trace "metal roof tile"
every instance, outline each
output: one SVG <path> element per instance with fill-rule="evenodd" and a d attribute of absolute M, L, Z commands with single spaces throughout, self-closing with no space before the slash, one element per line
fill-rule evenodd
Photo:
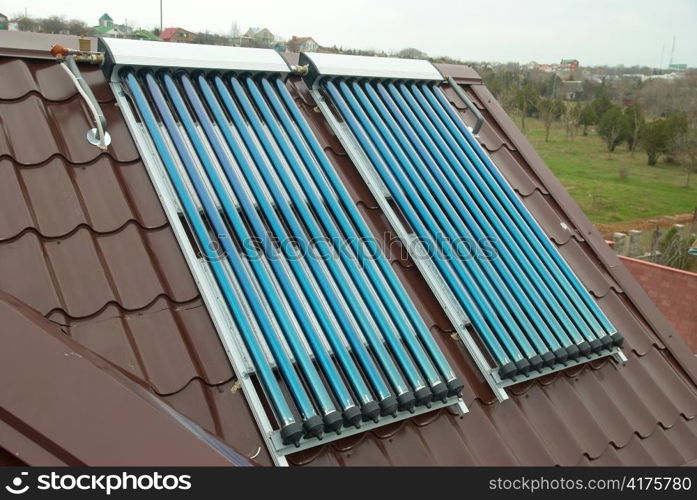
<path fill-rule="evenodd" d="M 4 58 L 0 60 L 0 100 L 18 100 L 33 92 L 40 94 L 46 101 L 63 101 L 71 98 L 78 93 L 75 87 L 55 61 L 35 62 L 29 62 L 23 59 Z M 81 72 L 85 80 L 90 86 L 98 102 L 103 103 L 114 101 L 114 97 L 107 83 L 104 79 L 100 68 L 92 65 L 80 65 Z"/>
<path fill-rule="evenodd" d="M 231 380 L 234 376 L 224 351 L 206 310 L 200 298 L 181 304 L 172 303 L 164 297 L 160 297 L 147 307 L 133 312 L 125 311 L 115 304 L 110 304 L 93 318 L 75 320 L 63 315 L 51 315 L 51 319 L 64 324 L 67 333 L 82 344 L 124 370 L 145 381 L 159 394 L 165 395 L 177 392 L 195 378 L 199 378 L 209 385 L 217 385 Z"/>

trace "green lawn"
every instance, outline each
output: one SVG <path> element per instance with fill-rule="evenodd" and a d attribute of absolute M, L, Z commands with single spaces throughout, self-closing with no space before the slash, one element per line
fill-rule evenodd
<path fill-rule="evenodd" d="M 604 144 L 593 130 L 585 137 L 579 133 L 574 142 L 569 141 L 561 124 L 555 124 L 550 133 L 549 143 L 544 141 L 544 128 L 540 120 L 528 119 L 526 123 L 526 135 L 541 156 L 593 222 L 604 224 L 658 216 L 692 212 L 697 205 L 697 175 L 693 176 L 690 187 L 685 187 L 685 173 L 681 168 L 661 162 L 655 167 L 649 167 L 646 163 L 646 154 L 638 149 L 632 159 L 625 144 L 620 145 L 614 153 L 608 154 Z M 620 178 L 619 173 L 622 168 L 626 168 L 627 178 Z"/>

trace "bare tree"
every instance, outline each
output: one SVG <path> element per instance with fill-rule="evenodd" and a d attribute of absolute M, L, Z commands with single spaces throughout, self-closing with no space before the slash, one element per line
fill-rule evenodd
<path fill-rule="evenodd" d="M 674 149 L 674 155 L 684 169 L 686 174 L 685 181 L 685 186 L 689 187 L 690 184 L 691 174 L 697 172 L 697 128 L 691 127 L 679 134 L 675 140 Z"/>
<path fill-rule="evenodd" d="M 51 16 L 40 21 L 41 31 L 47 33 L 55 34 L 59 34 L 67 31 L 67 24 L 65 18 L 61 16 Z"/>
<path fill-rule="evenodd" d="M 412 47 L 408 47 L 403 49 L 396 53 L 396 56 L 400 58 L 413 59 L 427 59 L 428 55 L 424 52 L 418 49 Z"/>
<path fill-rule="evenodd" d="M 551 126 L 556 119 L 565 112 L 565 106 L 563 102 L 550 98 L 540 98 L 537 105 L 540 118 L 545 128 L 545 142 L 549 142 L 549 135 Z"/>
<path fill-rule="evenodd" d="M 15 16 L 14 20 L 17 24 L 19 31 L 36 31 L 37 27 L 37 23 L 35 19 L 29 17 L 24 15 Z"/>
<path fill-rule="evenodd" d="M 72 35 L 85 36 L 92 36 L 94 33 L 94 29 L 86 24 L 84 21 L 76 19 L 71 19 L 67 21 L 66 26 L 67 31 Z"/>
<path fill-rule="evenodd" d="M 531 107 L 534 107 L 538 99 L 538 94 L 535 89 L 531 84 L 525 84 L 517 91 L 515 99 L 517 109 L 520 111 L 521 117 L 521 128 L 524 133 L 525 131 L 525 120 Z"/>
<path fill-rule="evenodd" d="M 643 112 L 641 106 L 636 102 L 625 108 L 624 112 L 627 123 L 627 133 L 631 155 L 633 158 L 638 143 L 640 131 L 644 123 Z"/>
<path fill-rule="evenodd" d="M 563 116 L 566 130 L 566 135 L 569 140 L 574 141 L 579 129 L 580 123 L 581 108 L 579 104 L 574 102 L 568 102 L 566 106 L 565 112 Z"/>
<path fill-rule="evenodd" d="M 230 37 L 235 38 L 239 38 L 241 35 L 241 29 L 236 21 L 232 21 L 229 33 Z"/>

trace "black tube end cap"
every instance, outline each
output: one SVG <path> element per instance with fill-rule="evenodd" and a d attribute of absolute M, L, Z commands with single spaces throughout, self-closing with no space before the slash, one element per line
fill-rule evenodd
<path fill-rule="evenodd" d="M 613 340 L 610 335 L 604 335 L 604 336 L 600 338 L 600 342 L 601 342 L 604 349 L 608 349 L 613 346 Z"/>
<path fill-rule="evenodd" d="M 380 407 L 377 402 L 373 401 L 364 404 L 361 408 L 361 412 L 363 420 L 366 421 L 375 420 L 379 416 L 380 412 Z"/>
<path fill-rule="evenodd" d="M 594 352 L 598 352 L 603 349 L 603 345 L 601 341 L 598 338 L 594 339 L 590 342 L 590 347 L 593 353 Z"/>
<path fill-rule="evenodd" d="M 613 341 L 613 344 L 618 347 L 622 347 L 624 340 L 624 338 L 618 331 L 610 336 Z"/>
<path fill-rule="evenodd" d="M 510 362 L 505 364 L 499 368 L 499 375 L 501 379 L 513 378 L 517 374 L 517 370 L 516 365 L 512 362 Z"/>
<path fill-rule="evenodd" d="M 460 396 L 464 387 L 464 383 L 460 379 L 456 378 L 447 382 L 446 384 L 448 391 L 448 396 Z"/>
<path fill-rule="evenodd" d="M 402 394 L 397 397 L 397 408 L 401 411 L 410 411 L 416 406 L 417 402 L 416 395 L 411 391 Z M 391 413 L 397 412 L 396 411 Z"/>
<path fill-rule="evenodd" d="M 574 360 L 578 358 L 581 354 L 581 351 L 579 347 L 575 345 L 571 345 L 566 347 L 567 354 L 569 360 Z"/>
<path fill-rule="evenodd" d="M 530 362 L 526 359 L 523 358 L 515 362 L 516 367 L 519 374 L 523 375 L 529 372 L 531 366 Z"/>
<path fill-rule="evenodd" d="M 569 357 L 569 353 L 567 349 L 563 348 L 558 348 L 560 349 L 555 350 L 553 354 L 555 359 L 555 362 L 560 363 L 562 363 L 566 361 Z"/>
<path fill-rule="evenodd" d="M 356 406 L 351 406 L 351 407 L 343 411 L 342 415 L 345 428 L 346 427 L 354 427 L 360 423 L 361 417 L 361 410 Z"/>
<path fill-rule="evenodd" d="M 433 394 L 430 388 L 426 386 L 424 386 L 414 392 L 414 396 L 416 401 L 416 406 L 430 406 L 431 402 L 433 398 Z"/>
<path fill-rule="evenodd" d="M 325 433 L 336 432 L 342 427 L 343 423 L 343 417 L 338 411 L 334 410 L 323 416 L 324 430 Z"/>
<path fill-rule="evenodd" d="M 555 354 L 550 351 L 548 351 L 541 355 L 543 362 L 543 366 L 552 366 L 555 362 L 556 357 Z"/>
<path fill-rule="evenodd" d="M 582 355 L 587 356 L 592 352 L 595 351 L 595 346 L 594 348 L 592 343 L 596 341 L 591 342 L 590 344 L 584 340 L 584 341 L 577 345 L 577 346 L 581 352 Z"/>
<path fill-rule="evenodd" d="M 398 408 L 398 400 L 393 394 L 384 399 L 379 402 L 380 410 L 380 415 L 384 416 L 391 415 L 396 413 Z M 413 395 L 410 391 L 401 396 L 410 395 L 413 400 Z"/>
<path fill-rule="evenodd" d="M 281 428 L 280 433 L 281 438 L 284 445 L 291 445 L 289 444 L 297 445 L 300 441 L 303 435 L 303 429 L 300 423 L 295 422 L 285 426 Z"/>
<path fill-rule="evenodd" d="M 319 416 L 315 415 L 303 421 L 303 425 L 304 433 L 305 437 L 309 438 L 314 437 L 321 437 L 324 425 L 322 420 Z"/>
<path fill-rule="evenodd" d="M 448 394 L 448 387 L 440 380 L 430 387 L 432 394 L 432 401 L 446 401 Z"/>
<path fill-rule="evenodd" d="M 532 370 L 540 370 L 538 369 L 542 367 L 544 361 L 542 357 L 539 355 L 534 355 L 533 357 L 529 358 L 530 365 Z"/>

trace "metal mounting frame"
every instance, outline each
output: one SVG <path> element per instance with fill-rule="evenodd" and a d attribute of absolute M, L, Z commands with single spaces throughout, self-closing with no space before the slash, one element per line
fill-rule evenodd
<path fill-rule="evenodd" d="M 470 322 L 467 315 L 450 290 L 440 272 L 430 258 L 422 257 L 413 260 L 454 326 L 458 336 L 468 351 L 499 402 L 503 402 L 509 398 L 506 392 L 507 387 L 593 360 L 611 356 L 619 363 L 625 363 L 627 359 L 620 349 L 616 347 L 555 366 L 549 367 L 510 379 L 501 379 L 498 375 L 498 367 L 492 365 L 477 341 L 468 329 Z M 323 115 L 338 138 L 400 239 L 412 250 L 422 251 L 420 239 L 402 223 L 401 218 L 390 204 L 391 196 L 374 167 L 367 157 L 353 133 L 345 122 L 340 121 L 335 115 L 321 91 L 320 83 L 316 80 L 311 86 L 311 93 Z"/>
<path fill-rule="evenodd" d="M 160 200 L 161 204 L 213 322 L 253 415 L 274 463 L 280 466 L 288 466 L 287 458 L 276 452 L 276 443 L 273 436 L 279 432 L 274 429 L 252 380 L 253 368 L 245 347 L 239 340 L 233 320 L 218 289 L 213 276 L 204 258 L 198 258 L 190 244 L 183 222 L 180 217 L 183 211 L 176 197 L 163 165 L 155 149 L 143 124 L 138 122 L 127 98 L 128 92 L 125 86 L 119 82 L 112 82 L 110 85 L 149 175 Z"/>
<path fill-rule="evenodd" d="M 379 427 L 438 409 L 447 408 L 454 414 L 463 415 L 469 411 L 460 397 L 450 397 L 444 402 L 440 401 L 432 403 L 431 407 L 416 407 L 413 413 L 401 412 L 395 416 L 380 417 L 376 422 L 363 422 L 359 428 L 343 429 L 341 434 L 324 435 L 322 439 L 314 438 L 302 438 L 298 446 L 283 444 L 279 430 L 274 428 L 252 379 L 254 372 L 253 364 L 237 330 L 233 319 L 218 288 L 214 277 L 204 258 L 197 256 L 190 243 L 182 216 L 183 212 L 164 167 L 144 125 L 137 121 L 135 113 L 127 97 L 129 93 L 127 87 L 120 82 L 112 82 L 110 85 L 152 182 L 168 220 L 220 338 L 232 367 L 238 378 L 241 390 L 249 405 L 256 423 L 260 430 L 266 446 L 275 464 L 281 466 L 288 466 L 286 455 Z"/>

